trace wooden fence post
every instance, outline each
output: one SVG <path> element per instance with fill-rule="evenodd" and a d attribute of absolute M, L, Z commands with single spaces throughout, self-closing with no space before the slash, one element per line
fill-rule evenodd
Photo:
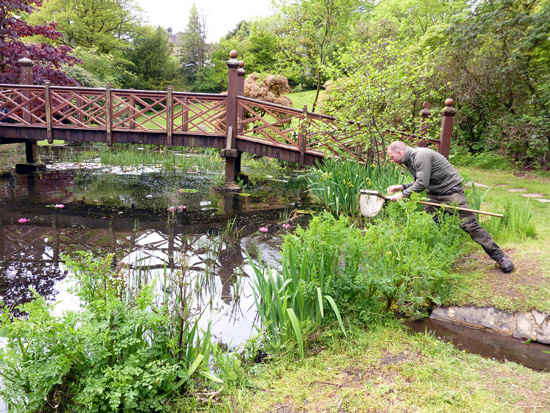
<path fill-rule="evenodd" d="M 429 121 L 429 117 L 431 116 L 430 103 L 425 101 L 423 104 L 423 108 L 420 112 L 421 118 L 421 122 L 419 134 L 420 136 L 425 137 L 427 133 L 430 126 Z M 420 140 L 417 145 L 419 147 L 427 147 L 427 140 Z"/>
<path fill-rule="evenodd" d="M 442 119 L 440 139 L 440 145 L 437 151 L 448 159 L 450 151 L 450 146 L 452 133 L 453 119 L 457 112 L 457 110 L 452 107 L 454 103 L 453 99 L 448 98 L 445 102 L 446 107 L 442 111 Z"/>
<path fill-rule="evenodd" d="M 18 60 L 18 63 L 20 67 L 20 84 L 25 85 L 34 85 L 32 68 L 34 63 L 29 57 L 30 55 L 26 50 L 24 53 L 24 57 Z M 38 162 L 38 150 L 36 141 L 33 140 L 25 142 L 26 163 L 33 164 Z M 32 117 L 31 115 L 32 107 L 30 99 L 31 97 L 31 92 L 24 90 L 23 94 L 28 101 L 23 105 L 23 111 L 22 116 L 23 120 L 29 124 L 32 124 Z"/>
<path fill-rule="evenodd" d="M 173 138 L 172 134 L 173 130 L 173 104 L 172 91 L 172 87 L 170 84 L 167 91 L 167 110 L 166 121 L 167 141 L 167 145 L 168 149 L 172 149 L 173 143 Z"/>
<path fill-rule="evenodd" d="M 112 147 L 112 105 L 111 84 L 107 82 L 105 92 L 105 114 L 107 145 Z"/>
<path fill-rule="evenodd" d="M 228 85 L 226 109 L 226 121 L 227 127 L 226 148 L 222 150 L 221 155 L 226 161 L 225 175 L 226 173 L 226 186 L 233 184 L 235 179 L 235 161 L 238 152 L 235 148 L 235 138 L 237 131 L 237 94 L 238 72 L 239 63 L 236 59 L 238 55 L 238 51 L 232 50 L 230 53 L 230 58 L 227 62 L 228 70 Z"/>
<path fill-rule="evenodd" d="M 51 102 L 50 81 L 45 81 L 45 112 L 46 116 L 47 136 L 47 140 L 49 144 L 53 143 L 52 123 Z"/>
<path fill-rule="evenodd" d="M 300 152 L 300 156 L 299 160 L 300 166 L 303 166 L 305 162 L 305 154 L 307 142 L 307 105 L 304 105 L 302 112 L 302 117 L 300 125 L 300 129 L 298 135 L 298 145 Z"/>
<path fill-rule="evenodd" d="M 237 73 L 237 96 L 244 96 L 244 88 L 245 78 L 246 72 L 244 68 L 244 61 L 240 60 L 239 63 L 239 67 Z M 244 119 L 244 111 L 243 107 L 238 105 L 237 108 L 237 134 L 242 133 L 244 129 L 244 127 L 242 123 Z M 238 150 L 235 160 L 235 175 L 238 176 L 241 171 L 241 164 L 242 152 Z"/>

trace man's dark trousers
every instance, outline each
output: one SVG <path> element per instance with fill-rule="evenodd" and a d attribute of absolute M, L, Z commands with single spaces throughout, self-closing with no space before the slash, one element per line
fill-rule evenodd
<path fill-rule="evenodd" d="M 474 212 L 458 211 L 459 215 L 461 228 L 468 233 L 475 242 L 481 245 L 487 254 L 493 259 L 497 261 L 505 255 L 500 248 L 494 241 L 491 235 L 477 222 Z M 428 194 L 430 201 L 441 204 L 445 204 L 454 205 L 463 208 L 470 209 L 461 186 L 460 189 L 455 191 L 450 191 L 441 195 Z M 431 213 L 436 220 L 435 211 L 440 208 L 427 205 L 424 208 L 426 212 Z M 445 212 L 454 213 L 454 210 L 447 209 Z"/>

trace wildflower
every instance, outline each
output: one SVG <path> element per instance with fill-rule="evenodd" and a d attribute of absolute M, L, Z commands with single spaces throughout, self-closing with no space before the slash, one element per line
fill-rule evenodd
<path fill-rule="evenodd" d="M 186 206 L 184 205 L 179 205 L 178 208 L 181 212 L 182 211 L 186 209 Z"/>
<path fill-rule="evenodd" d="M 57 208 L 63 208 L 66 206 L 63 204 L 55 204 L 54 207 Z"/>
<path fill-rule="evenodd" d="M 266 233 L 268 232 L 268 228 L 266 227 L 260 227 L 259 230 L 261 232 Z"/>
<path fill-rule="evenodd" d="M 286 223 L 285 223 L 281 225 L 283 226 L 281 227 L 286 228 L 290 228 L 290 224 Z"/>
<path fill-rule="evenodd" d="M 174 212 L 175 211 L 175 207 L 174 206 L 170 206 L 167 210 L 171 212 Z"/>
<path fill-rule="evenodd" d="M 25 223 L 30 221 L 30 219 L 22 218 L 21 217 L 18 221 L 18 223 Z"/>

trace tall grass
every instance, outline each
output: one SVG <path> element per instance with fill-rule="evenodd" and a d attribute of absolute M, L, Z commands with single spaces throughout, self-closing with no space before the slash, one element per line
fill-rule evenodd
<path fill-rule="evenodd" d="M 359 197 L 361 189 L 370 189 L 384 192 L 391 185 L 404 183 L 408 181 L 407 175 L 402 174 L 402 169 L 393 165 L 388 165 L 381 168 L 374 165 L 363 165 L 353 161 L 327 160 L 324 164 L 319 165 L 308 173 L 307 178 L 311 193 L 315 196 L 324 207 L 335 215 L 343 214 L 352 217 L 359 216 Z"/>
<path fill-rule="evenodd" d="M 524 240 L 530 238 L 537 238 L 536 226 L 530 221 L 532 216 L 531 206 L 529 200 L 513 201 L 506 198 L 504 206 L 503 218 L 492 217 L 488 220 L 481 222 L 488 231 L 498 242 Z"/>
<path fill-rule="evenodd" d="M 299 348 L 300 357 L 304 358 L 304 347 L 307 342 L 307 335 L 316 329 L 321 323 L 325 317 L 325 303 L 329 304 L 333 311 L 344 334 L 346 334 L 338 307 L 332 297 L 322 293 L 323 283 L 319 283 L 312 295 L 303 289 L 303 283 L 311 280 L 311 276 L 305 271 L 309 268 L 305 265 L 297 266 L 294 261 L 291 247 L 288 251 L 288 257 L 283 263 L 281 273 L 261 262 L 261 256 L 256 264 L 247 253 L 249 261 L 255 273 L 254 288 L 255 303 L 263 325 L 271 339 L 276 343 L 285 343 L 295 340 Z"/>

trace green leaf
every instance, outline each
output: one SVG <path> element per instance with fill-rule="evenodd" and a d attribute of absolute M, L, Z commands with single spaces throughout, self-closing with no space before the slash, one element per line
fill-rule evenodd
<path fill-rule="evenodd" d="M 294 330 L 299 347 L 300 354 L 300 358 L 303 359 L 304 357 L 304 345 L 302 336 L 298 320 L 297 319 L 293 309 L 289 308 L 287 310 L 292 326 Z"/>
<path fill-rule="evenodd" d="M 193 376 L 192 375 L 198 367 L 204 358 L 205 357 L 201 354 L 199 354 L 193 363 L 189 368 L 189 369 L 187 373 L 189 376 Z"/>
<path fill-rule="evenodd" d="M 341 318 L 340 313 L 336 304 L 333 298 L 327 295 L 323 296 L 328 300 L 334 311 L 340 325 L 342 331 L 347 338 L 347 334 L 343 325 L 342 319 Z"/>

